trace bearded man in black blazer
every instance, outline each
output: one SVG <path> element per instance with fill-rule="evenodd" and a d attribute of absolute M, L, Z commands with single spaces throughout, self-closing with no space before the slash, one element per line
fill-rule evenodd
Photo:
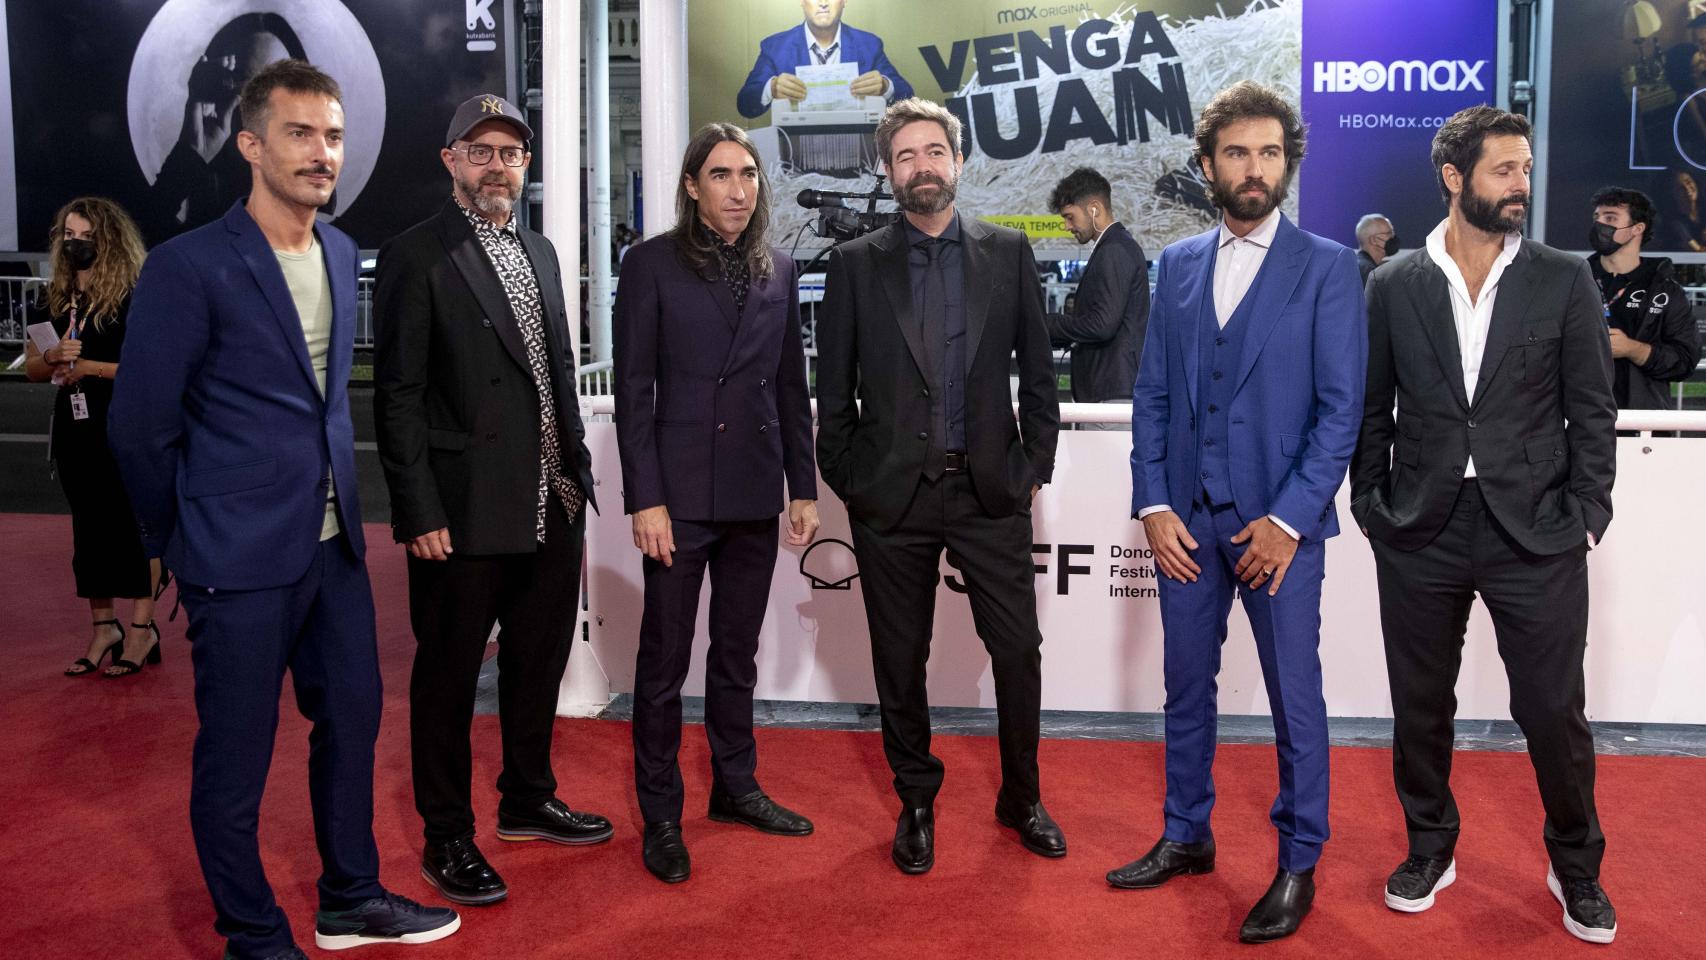
<path fill-rule="evenodd" d="M 742 129 L 720 122 L 701 128 L 686 148 L 677 194 L 677 223 L 674 230 L 632 248 L 625 260 L 613 318 L 616 418 L 625 511 L 632 515 L 634 543 L 642 552 L 645 602 L 635 674 L 633 731 L 636 789 L 645 826 L 642 851 L 646 868 L 665 883 L 687 880 L 691 866 L 681 829 L 684 789 L 678 761 L 682 718 L 681 691 L 690 666 L 701 587 L 708 569 L 712 583 L 705 688 L 705 729 L 713 753 L 709 817 L 779 835 L 804 836 L 814 830 L 811 821 L 775 803 L 759 786 L 752 713 L 758 642 L 778 551 L 778 521 L 786 479 L 790 544 L 807 545 L 818 527 L 811 431 L 794 262 L 766 241 L 772 196 L 755 148 Z"/>
<path fill-rule="evenodd" d="M 1481 105 L 1461 111 L 1439 129 L 1431 153 L 1448 216 L 1421 246 L 1384 265 L 1368 279 L 1369 347 L 1364 420 L 1351 470 L 1353 514 L 1373 543 L 1394 715 L 1394 773 L 1408 828 L 1409 856 L 1389 877 L 1384 902 L 1398 912 L 1423 912 L 1457 876 L 1453 854 L 1461 823 L 1449 785 L 1457 676 L 1471 603 L 1478 593 L 1489 609 L 1509 679 L 1511 713 L 1525 735 L 1546 816 L 1547 885 L 1564 908 L 1563 924 L 1575 937 L 1609 943 L 1616 932 L 1615 910 L 1597 882 L 1605 844 L 1594 805 L 1594 740 L 1585 717 L 1584 659 L 1588 618 L 1587 556 L 1611 520 L 1616 418 L 1611 359 L 1599 294 L 1586 262 L 1520 236 L 1529 201 L 1530 125 L 1522 116 Z"/>
<path fill-rule="evenodd" d="M 830 258 L 818 328 L 819 466 L 826 483 L 847 503 L 870 632 L 886 754 L 903 807 L 890 854 L 904 873 L 924 873 L 934 862 L 933 801 L 943 780 L 944 766 L 933 754 L 925 684 L 939 562 L 944 548 L 963 574 L 978 635 L 990 653 L 998 707 L 1002 778 L 995 814 L 1033 852 L 1052 858 L 1066 855 L 1065 837 L 1041 804 L 1037 762 L 1041 662 L 1032 559 L 1031 499 L 1052 476 L 1059 421 L 1056 385 L 1035 260 L 1024 234 L 959 216 L 953 202 L 962 163 L 959 119 L 937 104 L 912 98 L 891 105 L 875 134 L 904 219 L 837 248 Z M 1014 420 L 1008 376 L 1016 357 L 1019 371 L 1019 417 Z"/>
<path fill-rule="evenodd" d="M 410 686 L 412 766 L 417 809 L 426 823 L 422 873 L 451 902 L 478 905 L 502 900 L 508 888 L 474 843 L 469 735 L 479 671 L 492 625 L 501 621 L 498 686 L 503 748 L 497 833 L 501 839 L 583 844 L 609 840 L 613 828 L 603 816 L 573 811 L 556 798 L 550 753 L 558 690 L 572 644 L 587 510 L 594 507 L 592 475 L 576 398 L 575 363 L 560 268 L 551 242 L 515 222 L 532 133 L 513 104 L 488 94 L 465 101 L 454 115 L 441 157 L 452 178 L 453 194 L 438 214 L 398 236 L 379 251 L 375 300 L 375 412 L 379 452 L 390 490 L 394 538 L 407 546 L 411 624 L 418 644 Z"/>

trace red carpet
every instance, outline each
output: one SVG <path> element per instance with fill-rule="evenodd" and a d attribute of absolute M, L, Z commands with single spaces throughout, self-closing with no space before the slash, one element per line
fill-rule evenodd
<path fill-rule="evenodd" d="M 464 910 L 463 932 L 432 947 L 375 949 L 360 956 L 527 958 L 817 957 L 904 958 L 1245 956 L 1339 958 L 1643 956 L 1644 960 L 1706 957 L 1700 902 L 1706 879 L 1706 760 L 1602 757 L 1598 796 L 1609 848 L 1603 879 L 1619 910 L 1621 930 L 1614 946 L 1596 949 L 1566 935 L 1544 881 L 1541 816 L 1527 759 L 1519 754 L 1460 753 L 1455 781 L 1467 828 L 1459 850 L 1460 879 L 1427 915 L 1399 916 L 1380 905 L 1383 878 L 1405 851 L 1386 750 L 1335 750 L 1333 837 L 1319 872 L 1317 907 L 1297 938 L 1260 949 L 1236 944 L 1237 924 L 1271 877 L 1274 844 L 1266 815 L 1276 779 L 1269 746 L 1224 746 L 1219 754 L 1218 872 L 1145 892 L 1110 892 L 1102 873 L 1146 850 L 1160 828 L 1160 745 L 1049 740 L 1041 748 L 1045 799 L 1068 834 L 1071 854 L 1059 862 L 1033 857 L 992 821 L 997 762 L 990 738 L 938 737 L 950 775 L 938 806 L 938 862 L 929 876 L 901 877 L 886 857 L 895 807 L 876 734 L 761 730 L 761 780 L 774 795 L 815 818 L 819 831 L 808 839 L 771 838 L 703 818 L 709 767 L 701 729 L 690 728 L 684 751 L 693 880 L 668 888 L 643 872 L 626 723 L 559 721 L 556 754 L 563 799 L 613 818 L 617 839 L 590 850 L 492 839 L 498 747 L 495 717 L 476 722 L 476 802 L 484 849 L 513 889 L 508 903 Z M 187 775 L 195 725 L 183 619 L 165 628 L 164 664 L 128 681 L 60 678 L 86 640 L 86 611 L 72 595 L 66 518 L 0 515 L 0 577 L 11 596 L 0 690 L 0 864 L 0 958 L 217 958 L 221 949 L 187 829 Z M 378 749 L 376 826 L 386 883 L 409 896 L 431 899 L 416 871 L 419 832 L 407 775 L 406 676 L 412 645 L 407 634 L 401 553 L 383 548 L 372 556 L 388 704 Z M 312 918 L 317 867 L 304 773 L 307 729 L 287 697 L 261 833 L 270 874 L 303 946 L 314 956 Z"/>

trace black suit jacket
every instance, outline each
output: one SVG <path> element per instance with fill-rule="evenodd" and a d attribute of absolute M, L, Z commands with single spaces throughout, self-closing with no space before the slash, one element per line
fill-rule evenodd
<path fill-rule="evenodd" d="M 1049 314 L 1045 320 L 1055 346 L 1071 346 L 1072 397 L 1081 403 L 1131 399 L 1147 327 L 1150 300 L 1146 261 L 1140 245 L 1121 223 L 1114 223 L 1104 230 L 1087 263 L 1076 292 L 1074 313 Z"/>
<path fill-rule="evenodd" d="M 855 519 L 881 530 L 892 527 L 904 514 L 922 474 L 930 427 L 930 390 L 940 391 L 937 372 L 926 363 L 920 321 L 914 316 L 905 227 L 898 223 L 837 247 L 829 258 L 824 299 L 817 324 L 819 428 L 817 445 L 820 473 Z M 1023 233 L 961 216 L 967 329 L 966 427 L 968 466 L 981 506 L 993 517 L 1028 509 L 1031 486 L 1051 480 L 1059 425 L 1057 390 L 1034 255 Z M 1019 415 L 1013 416 L 1008 373 L 1017 358 Z"/>
<path fill-rule="evenodd" d="M 449 528 L 453 549 L 467 555 L 534 552 L 540 459 L 539 398 L 529 368 L 522 335 L 499 278 L 461 209 L 452 200 L 435 216 L 407 230 L 380 248 L 376 272 L 374 381 L 377 442 L 391 497 L 393 535 L 400 543 L 439 528 Z M 565 468 L 595 507 L 589 453 L 584 443 L 561 273 L 553 246 L 544 236 L 522 228 L 519 234 L 533 267 L 544 305 L 546 338 Z"/>
<path fill-rule="evenodd" d="M 1465 396 L 1462 366 L 1447 281 L 1424 247 L 1401 254 L 1372 273 L 1368 281 L 1369 351 L 1364 419 L 1352 468 L 1352 512 L 1370 536 L 1403 551 L 1427 546 L 1446 524 L 1471 454 L 1487 509 L 1526 551 L 1549 556 L 1584 545 L 1588 532 L 1601 539 L 1613 513 L 1610 495 L 1615 471 L 1615 408 L 1611 385 L 1611 360 L 1598 293 L 1585 261 L 1526 239 L 1500 279 L 1474 397 Z"/>
<path fill-rule="evenodd" d="M 794 262 L 783 251 L 773 250 L 774 274 L 768 279 L 753 279 L 741 315 L 724 280 L 697 275 L 680 259 L 674 238 L 664 234 L 630 249 L 617 292 L 613 322 L 616 417 L 626 513 L 666 504 L 672 519 L 707 521 L 751 521 L 775 516 L 783 507 L 783 477 L 793 499 L 817 499 L 809 396 L 806 383 Z"/>

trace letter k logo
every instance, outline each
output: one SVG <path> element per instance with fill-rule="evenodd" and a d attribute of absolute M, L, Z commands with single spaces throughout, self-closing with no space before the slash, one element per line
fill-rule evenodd
<path fill-rule="evenodd" d="M 491 11 L 494 0 L 465 0 L 466 20 L 467 30 L 476 30 L 477 23 L 482 24 L 485 30 L 494 30 L 496 26 L 495 19 Z"/>

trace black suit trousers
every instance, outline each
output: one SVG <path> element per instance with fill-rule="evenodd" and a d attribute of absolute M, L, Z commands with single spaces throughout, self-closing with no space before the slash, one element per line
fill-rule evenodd
<path fill-rule="evenodd" d="M 944 764 L 930 752 L 931 732 L 926 685 L 940 559 L 944 548 L 965 584 L 977 633 L 990 655 L 996 693 L 1003 793 L 1012 801 L 1025 806 L 1039 801 L 1038 747 L 1041 682 L 1041 637 L 1037 619 L 1029 508 L 1005 517 L 989 517 L 977 498 L 969 474 L 949 472 L 936 481 L 922 480 L 906 512 L 893 527 L 880 532 L 854 517 L 851 526 L 870 634 L 885 753 L 893 772 L 896 791 L 907 808 L 931 806 L 944 778 Z"/>
<path fill-rule="evenodd" d="M 649 558 L 642 560 L 645 596 L 635 674 L 633 733 L 636 787 L 643 818 L 649 822 L 681 820 L 684 794 L 678 759 L 682 726 L 681 690 L 689 672 L 700 594 L 707 567 L 712 581 L 705 683 L 705 725 L 716 786 L 737 798 L 758 790 L 753 715 L 758 637 L 765 616 L 778 547 L 778 519 L 774 517 L 754 522 L 671 521 L 676 550 L 670 567 Z"/>
<path fill-rule="evenodd" d="M 1395 716 L 1393 757 L 1396 788 L 1405 812 L 1411 854 L 1438 859 L 1451 858 L 1460 829 L 1459 812 L 1449 785 L 1456 704 L 1455 692 L 1470 605 L 1478 592 L 1489 610 L 1510 686 L 1510 710 L 1526 739 L 1545 813 L 1544 838 L 1555 871 L 1561 878 L 1597 878 L 1605 844 L 1594 804 L 1595 755 L 1593 738 L 1585 717 L 1584 661 L 1588 612 L 1587 543 L 1558 555 L 1540 556 L 1523 550 L 1487 509 L 1476 481 L 1464 482 L 1445 528 L 1429 545 L 1411 552 L 1374 542 L 1387 667 Z"/>
<path fill-rule="evenodd" d="M 445 561 L 408 558 L 410 617 L 417 643 L 410 688 L 411 755 L 416 806 L 424 821 L 426 841 L 437 844 L 474 835 L 475 824 L 471 801 L 472 761 L 470 731 L 484 650 L 494 623 L 499 623 L 498 679 L 503 768 L 497 782 L 502 808 L 526 810 L 553 798 L 556 788 L 550 757 L 558 691 L 572 645 L 578 605 L 585 526 L 585 507 L 571 524 L 554 495 L 547 509 L 546 540 L 532 553 L 470 556 L 454 553 Z"/>

